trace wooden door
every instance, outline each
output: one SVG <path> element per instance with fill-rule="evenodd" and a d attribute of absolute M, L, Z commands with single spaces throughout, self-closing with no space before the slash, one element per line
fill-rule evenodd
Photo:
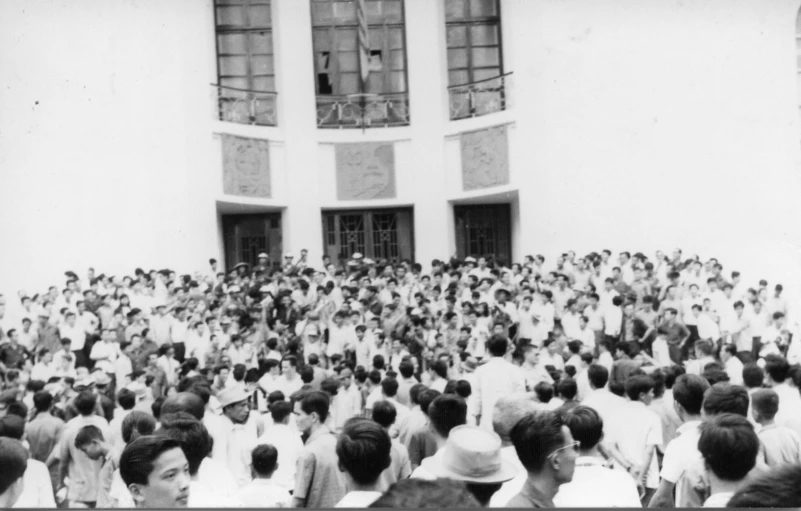
<path fill-rule="evenodd" d="M 229 270 L 239 263 L 244 262 L 252 266 L 258 264 L 258 254 L 265 252 L 270 256 L 270 262 L 274 265 L 280 265 L 282 258 L 282 244 L 281 217 L 280 213 L 259 214 L 223 215 L 222 219 L 223 223 L 224 243 L 226 262 L 226 266 Z"/>
<path fill-rule="evenodd" d="M 504 260 L 507 264 L 511 262 L 511 208 L 509 204 L 484 204 L 480 205 L 454 206 L 457 255 L 461 260 L 468 256 L 479 257 L 484 257 Z"/>
<path fill-rule="evenodd" d="M 345 262 L 357 251 L 365 257 L 376 260 L 383 259 L 390 261 L 414 260 L 413 212 L 411 208 L 395 209 L 387 208 L 385 209 L 336 211 L 330 211 L 322 213 L 323 229 L 323 244 L 325 253 L 331 257 L 332 261 Z"/>

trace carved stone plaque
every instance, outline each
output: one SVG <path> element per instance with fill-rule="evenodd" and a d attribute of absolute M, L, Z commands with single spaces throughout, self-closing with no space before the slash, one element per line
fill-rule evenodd
<path fill-rule="evenodd" d="M 226 135 L 221 135 L 223 151 L 223 185 L 225 194 L 252 197 L 271 198 L 271 193 L 269 150 L 269 141 Z"/>
<path fill-rule="evenodd" d="M 463 189 L 467 191 L 509 184 L 509 167 L 507 133 L 507 127 L 504 125 L 476 131 L 462 133 L 460 137 L 461 147 L 461 158 L 463 182 Z"/>
<path fill-rule="evenodd" d="M 396 198 L 395 176 L 394 147 L 392 143 L 380 142 L 366 143 L 335 144 L 336 158 L 337 196 L 339 200 L 362 200 Z"/>

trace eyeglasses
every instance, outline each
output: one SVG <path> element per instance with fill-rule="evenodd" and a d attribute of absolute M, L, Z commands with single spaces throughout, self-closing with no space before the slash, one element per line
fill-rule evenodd
<path fill-rule="evenodd" d="M 571 449 L 571 448 L 576 452 L 580 451 L 579 450 L 580 442 L 578 441 L 574 441 L 557 449 L 547 456 L 547 460 L 553 457 L 559 452 L 563 450 Z"/>

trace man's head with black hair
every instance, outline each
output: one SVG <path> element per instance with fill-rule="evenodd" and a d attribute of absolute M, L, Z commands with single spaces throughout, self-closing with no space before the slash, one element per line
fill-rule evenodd
<path fill-rule="evenodd" d="M 727 413 L 723 413 L 701 423 L 700 436 L 698 442 L 698 449 L 704 460 L 710 475 L 726 482 L 735 482 L 743 480 L 756 464 L 756 460 L 760 449 L 760 441 L 752 425 L 744 416 Z"/>
<path fill-rule="evenodd" d="M 703 414 L 706 419 L 718 415 L 725 413 L 732 413 L 746 418 L 749 406 L 749 397 L 748 393 L 744 387 L 733 385 L 726 383 L 719 383 L 712 386 L 705 392 L 703 404 Z"/>
<path fill-rule="evenodd" d="M 457 426 L 466 424 L 467 412 L 467 406 L 465 401 L 460 397 L 450 394 L 442 394 L 433 399 L 428 408 L 428 415 L 431 422 L 431 429 L 437 436 L 443 440 L 447 438 L 451 430 Z"/>

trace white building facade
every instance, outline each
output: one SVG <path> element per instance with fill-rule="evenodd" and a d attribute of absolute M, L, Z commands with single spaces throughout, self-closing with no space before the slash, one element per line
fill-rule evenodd
<path fill-rule="evenodd" d="M 358 250 L 369 257 L 416 260 L 426 266 L 433 258 L 493 254 L 513 262 L 538 252 L 550 259 L 566 250 L 673 251 L 720 258 L 725 270 L 790 286 L 801 277 L 801 132 L 796 41 L 797 0 L 235 0 L 7 0 L 0 3 L 0 225 L 4 264 L 0 265 L 0 293 L 57 283 L 67 268 L 83 275 L 89 265 L 110 274 L 130 273 L 135 267 L 200 271 L 213 256 L 229 267 L 267 251 L 277 260 L 283 252 L 307 249 L 314 265 L 326 254 L 335 261 Z"/>

